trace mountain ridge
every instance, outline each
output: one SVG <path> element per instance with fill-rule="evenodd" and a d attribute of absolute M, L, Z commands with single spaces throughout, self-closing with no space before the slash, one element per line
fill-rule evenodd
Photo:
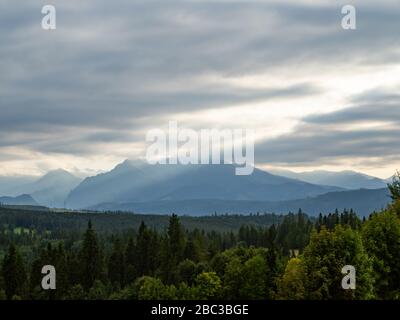
<path fill-rule="evenodd" d="M 375 177 L 362 173 L 350 170 L 339 171 L 317 170 L 300 172 L 296 172 L 288 170 L 278 170 L 272 169 L 271 172 L 284 176 L 302 180 L 310 183 L 332 185 L 351 190 L 358 189 L 376 189 L 383 188 L 387 186 L 387 180 Z"/>
<path fill-rule="evenodd" d="M 298 180 L 274 175 L 262 170 L 255 168 L 253 174 L 248 176 L 235 176 L 235 166 L 230 164 L 214 165 L 161 165 L 135 164 L 128 161 L 124 161 L 109 172 L 100 174 L 96 176 L 87 178 L 72 191 L 66 201 L 68 207 L 80 209 L 106 202 L 123 202 L 173 200 L 218 199 L 223 200 L 288 200 L 321 194 L 332 191 L 338 191 L 343 189 L 333 186 L 316 185 Z"/>
<path fill-rule="evenodd" d="M 64 207 L 64 203 L 66 198 L 72 189 L 73 190 L 82 180 L 71 173 L 62 169 L 56 169 L 48 172 L 40 177 L 26 179 L 22 176 L 13 178 L 18 181 L 27 182 L 19 184 L 15 182 L 8 188 L 5 186 L 2 187 L 3 195 L 14 197 L 23 194 L 29 194 L 38 204 L 50 207 Z M 12 176 L 9 180 L 13 180 Z"/>
<path fill-rule="evenodd" d="M 4 205 L 15 205 L 34 206 L 39 206 L 39 205 L 30 195 L 26 194 L 24 194 L 14 197 L 6 196 L 0 197 L 0 203 Z"/>
<path fill-rule="evenodd" d="M 391 201 L 388 188 L 380 189 L 366 189 L 354 190 L 331 192 L 314 197 L 284 201 L 257 201 L 235 200 L 231 201 L 211 199 L 185 200 L 176 201 L 168 200 L 149 202 L 125 203 L 104 203 L 88 208 L 89 210 L 108 211 L 121 211 L 138 213 L 143 214 L 169 214 L 174 213 L 182 215 L 202 216 L 216 213 L 221 214 L 254 214 L 258 212 L 265 213 L 286 214 L 289 212 L 296 212 L 300 209 L 311 216 L 316 216 L 320 213 L 326 214 L 335 210 L 352 209 L 361 216 L 367 216 L 374 211 L 378 211 L 385 208 Z"/>

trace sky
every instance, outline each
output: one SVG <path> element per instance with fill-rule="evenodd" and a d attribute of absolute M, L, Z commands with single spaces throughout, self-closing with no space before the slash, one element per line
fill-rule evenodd
<path fill-rule="evenodd" d="M 123 160 L 143 157 L 146 148 L 145 137 L 149 129 L 164 127 L 170 121 L 179 121 L 180 125 L 195 129 L 228 128 L 250 128 L 256 131 L 255 159 L 257 167 L 308 171 L 318 169 L 359 171 L 383 178 L 391 176 L 400 165 L 400 6 L 397 0 L 353 0 L 357 15 L 357 30 L 343 30 L 341 8 L 349 1 L 273 0 L 269 1 L 199 0 L 152 0 L 22 1 L 0 0 L 0 175 L 39 175 L 53 169 L 62 168 L 80 175 L 89 175 L 110 169 Z M 50 2 L 57 9 L 57 30 L 46 31 L 41 28 L 41 8 Z"/>

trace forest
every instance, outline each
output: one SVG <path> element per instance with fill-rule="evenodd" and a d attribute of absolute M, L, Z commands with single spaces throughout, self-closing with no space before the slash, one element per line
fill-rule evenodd
<path fill-rule="evenodd" d="M 368 218 L 360 219 L 353 210 L 342 210 L 312 218 L 301 211 L 283 216 L 257 213 L 249 216 L 231 215 L 215 215 L 201 218 L 172 215 L 168 216 L 144 215 L 110 212 L 57 212 L 5 206 L 0 206 L 0 300 L 185 300 L 234 299 L 249 300 L 325 300 L 330 299 L 367 300 L 371 299 L 384 300 L 400 299 L 400 180 L 398 176 L 389 187 L 393 201 L 386 209 L 379 212 L 372 212 Z M 42 290 L 41 283 L 43 275 L 41 271 L 44 265 L 53 265 L 56 271 L 56 290 Z M 344 290 L 341 285 L 343 275 L 340 270 L 347 264 L 356 268 L 356 289 Z"/>

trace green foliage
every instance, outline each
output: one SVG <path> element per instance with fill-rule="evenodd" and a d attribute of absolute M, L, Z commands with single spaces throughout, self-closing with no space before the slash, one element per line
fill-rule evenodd
<path fill-rule="evenodd" d="M 302 260 L 298 258 L 293 258 L 288 261 L 284 274 L 281 279 L 278 280 L 277 288 L 277 298 L 285 300 L 302 300 L 306 298 L 306 281 L 307 277 L 305 268 L 304 264 Z"/>
<path fill-rule="evenodd" d="M 2 275 L 4 280 L 4 284 L 5 292 L 7 299 L 12 299 L 14 296 L 23 297 L 25 296 L 26 292 L 27 281 L 26 270 L 21 256 L 14 245 L 15 244 L 11 244 L 7 254 L 4 258 L 2 265 Z"/>
<path fill-rule="evenodd" d="M 261 300 L 265 299 L 267 295 L 267 283 L 268 271 L 267 265 L 265 259 L 262 255 L 256 255 L 245 262 L 243 268 L 243 273 L 245 281 L 241 290 L 241 295 L 247 299 L 256 300 L 260 299 Z"/>
<path fill-rule="evenodd" d="M 329 230 L 333 230 L 336 225 L 342 225 L 352 227 L 350 228 L 359 230 L 361 228 L 362 222 L 355 212 L 352 210 L 344 210 L 341 214 L 337 209 L 334 213 L 330 213 L 324 216 L 320 214 L 317 221 L 315 225 L 319 232 L 323 226 Z"/>
<path fill-rule="evenodd" d="M 187 285 L 192 285 L 198 273 L 196 263 L 191 260 L 187 259 L 186 259 L 179 264 L 177 268 L 178 272 L 179 282 L 183 282 L 189 284 Z"/>
<path fill-rule="evenodd" d="M 310 234 L 313 227 L 313 224 L 303 212 L 301 210 L 296 214 L 289 214 L 285 216 L 282 222 L 279 226 L 277 231 L 276 240 L 275 240 L 282 248 L 285 254 L 288 254 L 290 249 L 294 249 L 301 250 L 306 246 L 309 241 Z"/>
<path fill-rule="evenodd" d="M 66 300 L 84 300 L 86 299 L 86 295 L 83 286 L 79 284 L 72 286 L 70 290 L 68 292 L 66 296 Z"/>
<path fill-rule="evenodd" d="M 139 228 L 138 234 L 136 242 L 136 247 L 134 250 L 134 258 L 131 262 L 131 265 L 136 265 L 137 276 L 150 275 L 154 274 L 157 264 L 157 249 L 159 246 L 158 238 L 156 233 L 147 228 L 147 226 L 142 222 Z"/>
<path fill-rule="evenodd" d="M 142 300 L 171 300 L 176 299 L 176 290 L 174 286 L 170 286 L 164 285 L 160 279 L 147 276 L 140 277 L 135 283 L 135 288 L 137 299 Z"/>
<path fill-rule="evenodd" d="M 87 298 L 90 300 L 106 300 L 108 297 L 109 296 L 108 291 L 105 285 L 99 280 L 95 280 L 93 286 L 89 291 L 88 296 Z"/>
<path fill-rule="evenodd" d="M 395 175 L 393 177 L 392 183 L 388 184 L 388 187 L 390 191 L 392 199 L 395 201 L 398 200 L 400 200 L 400 173 L 398 170 Z"/>
<path fill-rule="evenodd" d="M 225 265 L 223 281 L 224 279 L 224 297 L 228 299 L 266 299 L 268 295 L 271 274 L 266 260 L 267 252 L 265 249 L 239 247 L 225 251 L 223 255 L 225 257 L 220 261 Z"/>
<path fill-rule="evenodd" d="M 364 249 L 361 238 L 358 232 L 348 227 L 337 225 L 332 232 L 323 227 L 319 233 L 313 232 L 310 243 L 305 250 L 303 258 L 307 276 L 305 285 L 310 299 L 367 299 L 372 298 L 372 288 L 373 280 L 371 259 L 369 258 Z M 357 276 L 357 285 L 356 290 L 344 290 L 341 286 L 341 281 L 343 277 L 341 270 L 346 265 L 351 265 L 356 268 Z"/>
<path fill-rule="evenodd" d="M 197 299 L 209 300 L 210 299 L 218 299 L 221 294 L 222 284 L 220 279 L 215 272 L 203 272 L 197 276 L 195 281 L 196 285 Z"/>
<path fill-rule="evenodd" d="M 125 285 L 126 273 L 126 267 L 124 249 L 123 251 L 122 244 L 118 238 L 114 243 L 113 251 L 109 259 L 108 266 L 108 277 L 111 283 L 120 287 L 122 287 Z"/>
<path fill-rule="evenodd" d="M 233 216 L 215 216 L 202 218 L 151 216 L 129 217 L 123 214 L 74 213 L 48 213 L 37 211 L 34 215 L 24 210 L 0 208 L 0 260 L 2 267 L 0 278 L 0 299 L 90 299 L 94 300 L 117 299 L 127 300 L 136 299 L 353 299 L 398 299 L 400 278 L 400 200 L 396 200 L 387 210 L 372 215 L 365 221 L 361 221 L 352 210 L 333 213 L 313 219 L 300 212 L 282 217 L 273 215 Z M 41 290 L 41 268 L 47 264 L 55 266 L 57 271 L 57 290 Z M 343 290 L 340 285 L 343 277 L 341 270 L 344 265 L 355 265 L 357 275 L 356 290 Z M 86 230 L 82 230 L 82 221 L 87 221 L 88 214 L 96 221 L 96 232 L 90 221 Z M 150 228 L 143 222 L 137 223 L 142 217 L 151 221 Z M 165 230 L 155 227 L 155 221 L 162 222 Z M 207 229 L 199 229 L 203 222 L 198 221 L 207 221 Z M 213 222 L 218 225 L 221 231 L 211 229 Z M 191 227 L 187 228 L 188 220 Z"/>
<path fill-rule="evenodd" d="M 92 227 L 91 221 L 89 221 L 87 230 L 84 235 L 84 239 L 82 248 L 80 253 L 81 271 L 82 271 L 81 278 L 81 282 L 86 290 L 90 289 L 96 279 L 100 279 L 100 277 L 102 270 L 102 259 L 100 250 L 96 234 Z"/>
<path fill-rule="evenodd" d="M 399 287 L 400 281 L 400 221 L 399 217 L 394 210 L 387 210 L 378 214 L 373 214 L 363 227 L 362 234 L 365 247 L 370 254 L 373 260 L 373 264 L 375 279 L 375 291 L 377 296 L 383 299 L 391 299 L 400 298 L 400 291 Z"/>

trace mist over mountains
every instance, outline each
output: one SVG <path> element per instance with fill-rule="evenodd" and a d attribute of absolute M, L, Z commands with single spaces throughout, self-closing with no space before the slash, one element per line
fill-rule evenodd
<path fill-rule="evenodd" d="M 1 202 L 6 204 L 39 205 L 56 208 L 81 209 L 116 211 L 132 211 L 136 213 L 147 213 L 168 214 L 173 213 L 192 215 L 208 215 L 214 213 L 237 213 L 246 214 L 260 212 L 286 213 L 300 209 L 309 214 L 313 215 L 351 208 L 361 215 L 367 215 L 375 210 L 379 210 L 386 206 L 390 201 L 385 181 L 374 177 L 351 171 L 336 172 L 322 171 L 299 173 L 288 171 L 274 171 L 268 172 L 255 168 L 253 174 L 248 176 L 235 176 L 235 166 L 230 164 L 216 165 L 150 165 L 145 162 L 126 160 L 108 172 L 81 179 L 64 170 L 52 171 L 40 178 L 24 177 L 0 177 Z M 19 194 L 25 197 L 19 199 Z M 26 195 L 30 196 L 29 202 Z"/>
<path fill-rule="evenodd" d="M 315 184 L 332 185 L 340 187 L 347 189 L 372 189 L 385 188 L 389 179 L 384 180 L 354 171 L 342 171 L 338 172 L 318 170 L 314 171 L 304 172 L 297 173 L 292 171 L 286 170 L 271 170 L 271 172 L 282 176 L 288 177 L 305 181 L 311 183 Z"/>
<path fill-rule="evenodd" d="M 245 214 L 268 213 L 281 213 L 296 212 L 300 209 L 309 215 L 315 216 L 321 213 L 330 213 L 338 209 L 339 211 L 352 209 L 361 216 L 367 216 L 374 211 L 378 211 L 386 207 L 390 200 L 389 192 L 387 188 L 381 189 L 363 189 L 347 191 L 330 192 L 319 196 L 296 200 L 280 201 L 264 201 L 230 200 L 232 201 L 210 199 L 188 200 L 174 201 L 176 200 L 141 202 L 113 203 L 103 203 L 89 208 L 89 209 L 103 211 L 127 211 L 148 214 L 156 212 L 160 214 L 169 214 L 172 212 L 181 215 L 194 215 L 199 216 L 208 215 L 214 212 L 221 214 Z"/>
<path fill-rule="evenodd" d="M 22 194 L 27 194 L 31 196 L 34 201 L 44 206 L 61 208 L 65 206 L 65 200 L 70 192 L 76 187 L 78 186 L 82 179 L 81 179 L 66 171 L 62 169 L 51 171 L 39 178 L 29 177 L 0 177 L 0 196 L 15 197 Z"/>
<path fill-rule="evenodd" d="M 6 196 L 0 197 L 0 202 L 1 204 L 14 205 L 35 206 L 39 206 L 39 205 L 30 195 L 24 194 L 19 196 L 13 197 L 8 197 Z"/>
<path fill-rule="evenodd" d="M 107 173 L 85 179 L 78 187 L 71 192 L 66 202 L 69 207 L 74 208 L 88 207 L 105 202 L 137 202 L 191 200 L 207 199 L 230 200 L 276 201 L 296 199 L 313 196 L 342 189 L 334 186 L 328 186 L 316 185 L 293 179 L 270 174 L 261 170 L 255 169 L 252 175 L 244 176 L 235 176 L 235 166 L 230 164 L 216 165 L 151 165 L 126 161 Z"/>

